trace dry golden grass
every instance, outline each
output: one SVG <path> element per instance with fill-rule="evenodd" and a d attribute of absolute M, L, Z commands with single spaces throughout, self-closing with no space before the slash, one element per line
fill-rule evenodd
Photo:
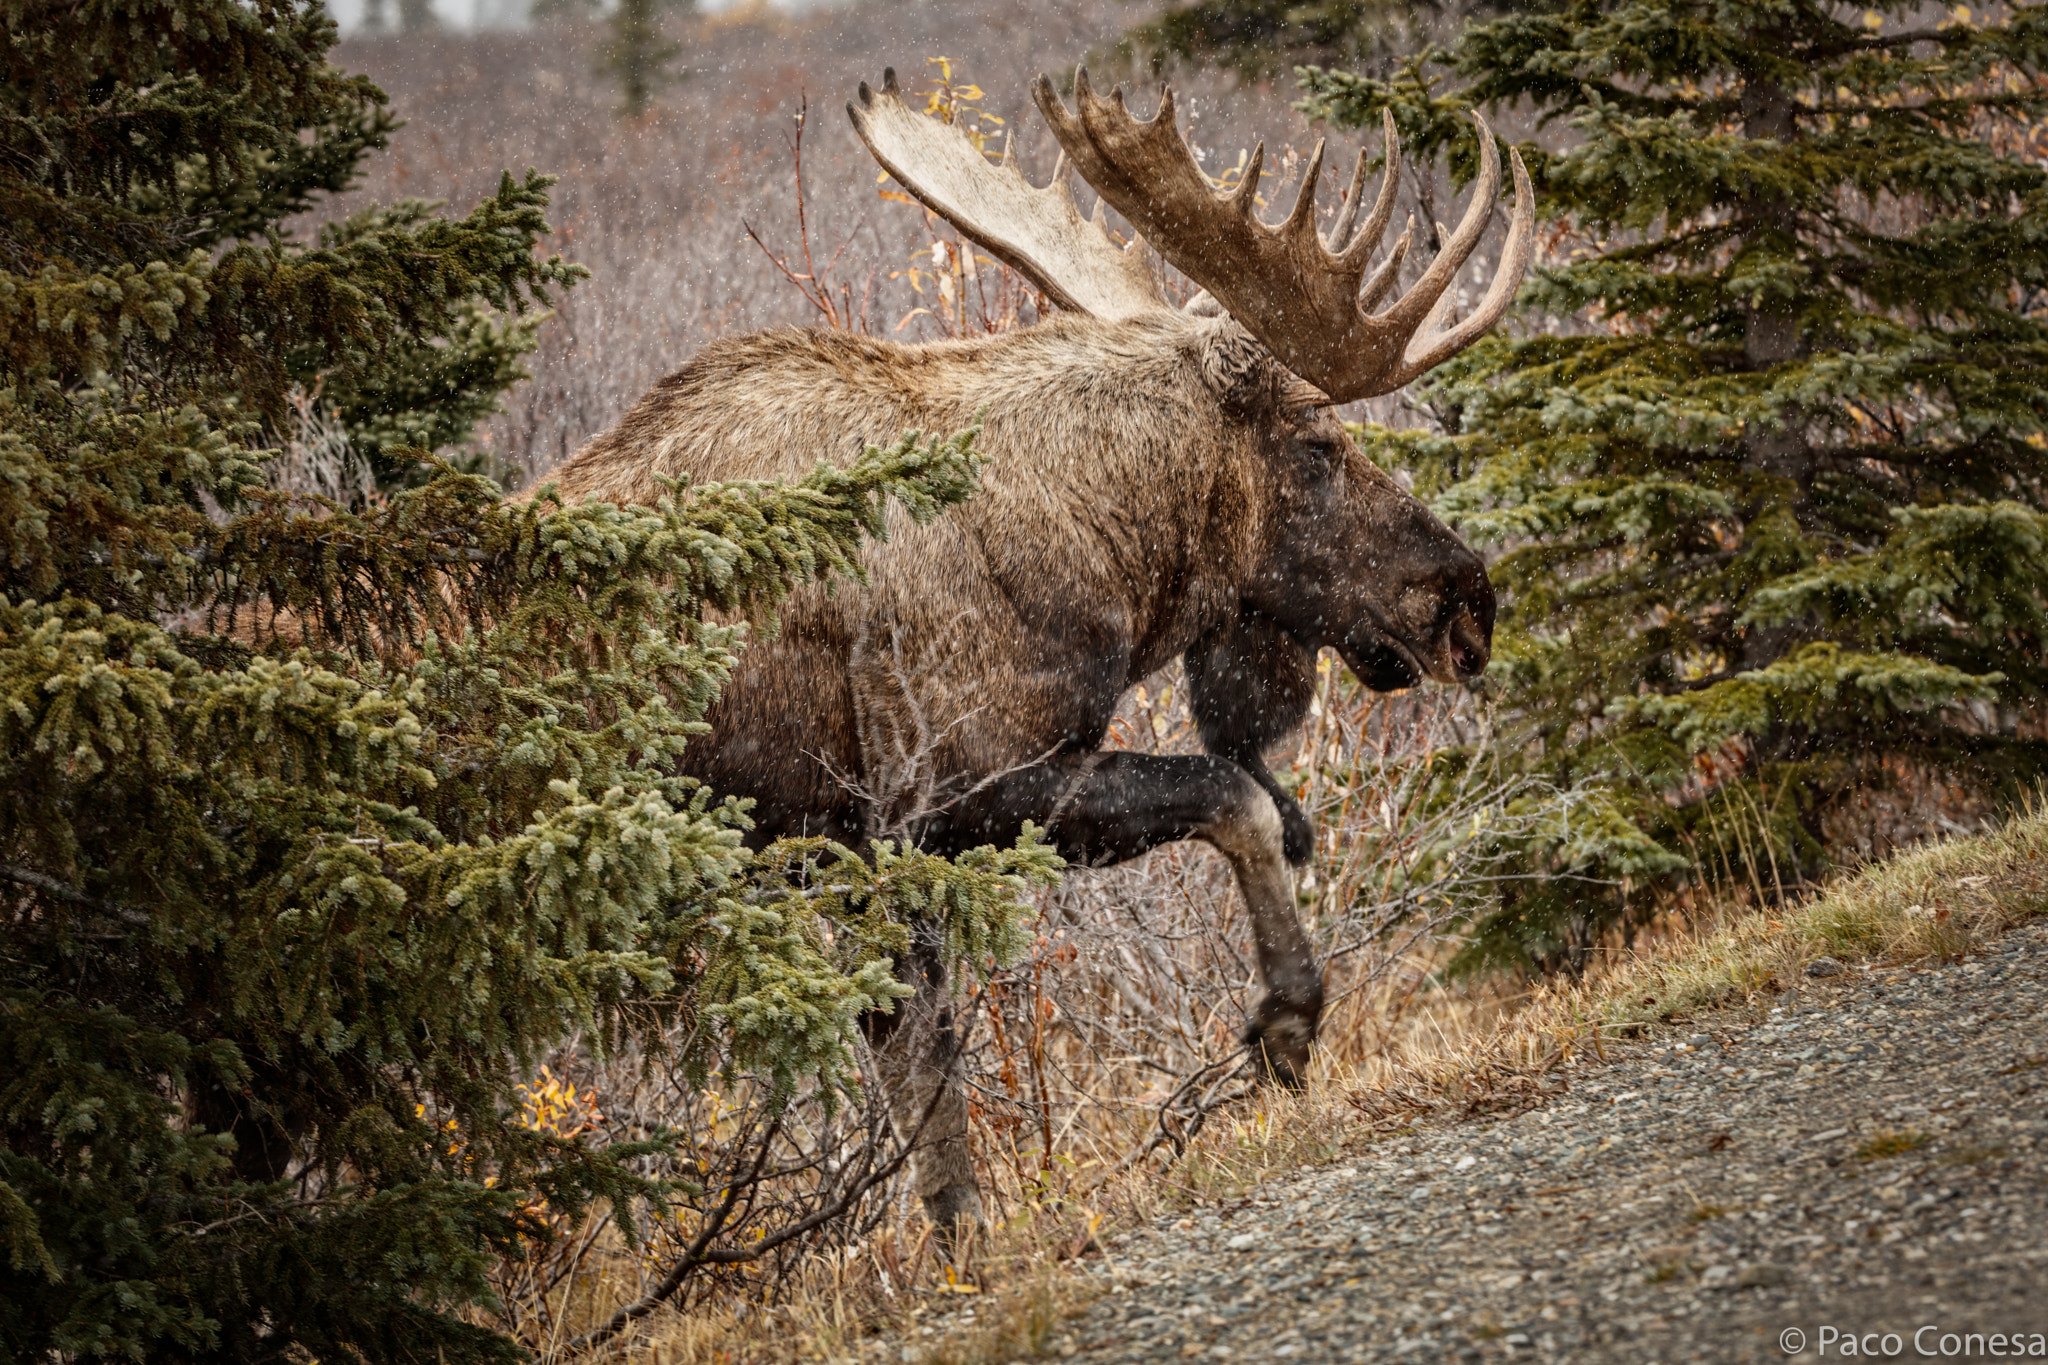
<path fill-rule="evenodd" d="M 1606 1039 L 1634 1036 L 1700 1011 L 1749 1004 L 1809 982 L 1806 966 L 1826 956 L 1848 970 L 1925 961 L 1954 961 L 2016 924 L 2048 912 L 2048 811 L 2032 808 L 1989 833 L 1922 845 L 1844 876 L 1807 900 L 1778 910 L 1719 910 L 1706 924 L 1679 928 L 1635 950 L 1611 950 L 1582 982 L 1541 985 L 1496 1031 L 1420 1066 L 1417 1081 L 1470 1112 L 1517 1107 L 1541 1087 L 1541 1076 L 1586 1051 L 1600 1052 Z"/>
<path fill-rule="evenodd" d="M 1987 834 L 1927 844 L 1847 875 L 1811 899 L 1778 914 L 1748 913 L 1666 951 L 1625 957 L 1581 991 L 1583 1013 L 1610 1028 L 1651 1023 L 1680 1012 L 1754 998 L 1767 990 L 1793 988 L 1805 979 L 1804 968 L 1820 956 L 1831 956 L 1850 966 L 1955 960 L 2014 925 L 2041 915 L 2048 902 L 2048 814 L 2034 808 Z"/>
<path fill-rule="evenodd" d="M 900 1360 L 908 1344 L 918 1365 L 970 1365 L 1038 1358 L 1059 1339 L 1065 1319 L 1098 1290 L 1090 1279 L 1070 1273 L 1075 1261 L 1093 1259 L 1117 1232 L 1199 1204 L 1238 1196 L 1266 1179 L 1336 1160 L 1398 1136 L 1440 1100 L 1429 1079 L 1447 1057 L 1471 1052 L 1511 1017 L 1519 994 L 1500 983 L 1418 991 L 1429 975 L 1420 961 L 1412 971 L 1392 975 L 1347 1016 L 1352 1025 L 1322 1057 L 1309 1086 L 1297 1094 L 1262 1087 L 1215 1111 L 1169 1165 L 1161 1154 L 1118 1170 L 1111 1154 L 1138 1149 L 1156 1118 L 1137 1106 L 1097 1108 L 1066 1127 L 1046 1173 L 1035 1186 L 1022 1186 L 1005 1162 L 984 1162 L 992 1223 L 953 1265 L 940 1258 L 920 1217 L 907 1208 L 849 1254 L 818 1255 L 776 1285 L 770 1303 L 715 1295 L 682 1313 L 662 1308 L 589 1360 L 731 1365 L 740 1362 Z M 639 1264 L 608 1238 L 572 1286 L 563 1288 L 554 1316 L 565 1339 L 638 1293 Z"/>

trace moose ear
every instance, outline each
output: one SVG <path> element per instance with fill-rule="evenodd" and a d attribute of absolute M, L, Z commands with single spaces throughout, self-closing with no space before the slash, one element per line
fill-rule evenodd
<path fill-rule="evenodd" d="M 1204 329 L 1196 343 L 1203 381 L 1222 402 L 1238 411 L 1275 407 L 1294 414 L 1331 406 L 1332 400 L 1321 389 L 1281 367 L 1268 350 L 1238 325 L 1227 320 L 1220 326 Z"/>
<path fill-rule="evenodd" d="M 1196 358 L 1204 384 L 1225 404 L 1234 408 L 1249 408 L 1270 384 L 1275 367 L 1268 351 L 1240 326 L 1226 319 L 1223 324 L 1202 327 L 1196 336 Z"/>

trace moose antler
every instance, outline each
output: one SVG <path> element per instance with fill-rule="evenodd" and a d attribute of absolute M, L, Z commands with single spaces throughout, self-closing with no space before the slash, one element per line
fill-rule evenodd
<path fill-rule="evenodd" d="M 1448 330 L 1439 330 L 1440 300 L 1486 230 L 1501 173 L 1492 133 L 1475 112 L 1483 165 L 1463 221 L 1419 280 L 1380 314 L 1369 311 L 1392 284 L 1411 237 L 1405 234 L 1370 281 L 1365 268 L 1392 213 L 1399 168 L 1398 140 L 1387 116 L 1383 189 L 1365 224 L 1350 232 L 1366 169 L 1362 150 L 1344 217 L 1326 242 L 1315 229 L 1315 193 L 1325 148 L 1318 142 L 1293 210 L 1277 227 L 1258 221 L 1253 208 L 1264 151 L 1260 143 L 1234 192 L 1220 193 L 1200 169 L 1175 124 L 1172 92 L 1165 90 L 1155 118 L 1141 122 L 1128 113 L 1120 87 L 1107 100 L 1095 95 L 1082 69 L 1074 82 L 1078 113 L 1070 113 L 1045 76 L 1035 82 L 1034 99 L 1081 176 L 1170 262 L 1200 285 L 1292 371 L 1339 403 L 1395 391 L 1477 340 L 1505 313 L 1533 252 L 1533 193 L 1520 156 L 1511 153 L 1517 200 L 1503 257 L 1486 296 L 1471 316 Z"/>
<path fill-rule="evenodd" d="M 1001 164 L 992 164 L 961 130 L 919 113 L 904 103 L 893 69 L 887 69 L 879 96 L 864 81 L 848 111 L 857 133 L 879 163 L 916 198 L 1005 263 L 1021 272 L 1060 307 L 1114 320 L 1168 310 L 1148 253 L 1140 241 L 1119 249 L 1104 232 L 1100 206 L 1093 224 L 1082 218 L 1066 184 L 1064 156 L 1046 188 L 1033 187 L 1019 169 L 1007 144 Z"/>

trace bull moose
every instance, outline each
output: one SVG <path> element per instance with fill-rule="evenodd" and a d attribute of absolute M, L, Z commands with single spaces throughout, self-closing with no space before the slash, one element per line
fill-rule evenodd
<path fill-rule="evenodd" d="M 1447 288 L 1482 239 L 1500 187 L 1494 137 L 1477 117 L 1482 167 L 1468 210 L 1419 279 L 1385 306 L 1413 240 L 1413 227 L 1366 273 L 1395 208 L 1400 147 L 1387 117 L 1383 185 L 1361 222 L 1366 153 L 1328 235 L 1315 222 L 1320 143 L 1287 219 L 1269 226 L 1253 212 L 1264 146 L 1227 194 L 1205 177 L 1177 129 L 1170 89 L 1147 122 L 1076 75 L 1074 112 L 1041 75 L 1033 95 L 1065 155 L 1049 186 L 1033 187 L 1008 152 L 993 163 L 958 129 L 907 106 L 892 72 L 847 107 L 859 137 L 898 183 L 967 238 L 1029 279 L 1060 311 L 1035 327 L 914 346 L 833 330 L 774 330 L 713 342 L 548 476 L 567 497 L 648 503 L 667 478 L 783 479 L 911 429 L 946 432 L 979 423 L 988 466 L 978 495 L 946 517 L 866 547 L 864 592 L 809 590 L 785 605 L 780 632 L 747 648 L 684 767 L 719 791 L 754 797 L 755 840 L 805 832 L 851 841 L 893 830 L 941 853 L 1014 838 L 1029 819 L 1075 864 L 1114 864 L 1175 840 L 1206 840 L 1231 862 L 1253 927 L 1263 988 L 1245 1035 L 1273 1078 L 1298 1084 L 1308 1063 L 1323 999 L 1320 967 L 1296 916 L 1290 869 L 1311 851 L 1309 821 L 1264 765 L 1263 751 L 1300 723 L 1311 695 L 1315 651 L 1329 644 L 1370 688 L 1470 680 L 1488 663 L 1496 601 L 1479 557 L 1349 440 L 1332 406 L 1394 391 L 1474 342 L 1504 314 L 1532 255 L 1533 202 L 1526 170 L 1512 157 L 1516 203 L 1500 267 L 1472 315 L 1445 328 Z M 898 1131 L 921 1130 L 914 1185 L 942 1229 L 981 1214 L 937 946 L 917 936 L 901 971 L 917 996 L 866 1023 Z M 1178 655 L 1206 754 L 1161 756 L 1100 748 L 1121 695 Z M 1068 164 L 1139 233 L 1127 248 L 1079 213 L 1065 183 Z M 1152 251 L 1201 287 L 1183 308 L 1166 301 Z"/>

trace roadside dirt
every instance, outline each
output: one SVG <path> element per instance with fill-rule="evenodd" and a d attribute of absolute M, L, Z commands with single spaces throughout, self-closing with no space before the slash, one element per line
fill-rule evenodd
<path fill-rule="evenodd" d="M 1351 1163 L 1299 1174 L 1120 1237 L 1087 1272 L 1102 1292 L 1050 1342 L 1055 1355 L 1103 1365 L 1174 1360 L 1744 1362 L 1862 1358 L 1980 1360 L 2048 1358 L 2048 925 L 2015 930 L 1962 965 L 1844 973 L 1808 981 L 1770 1006 L 1702 1016 L 1566 1072 L 1569 1091 L 1513 1118 L 1439 1122 L 1375 1145 Z"/>

